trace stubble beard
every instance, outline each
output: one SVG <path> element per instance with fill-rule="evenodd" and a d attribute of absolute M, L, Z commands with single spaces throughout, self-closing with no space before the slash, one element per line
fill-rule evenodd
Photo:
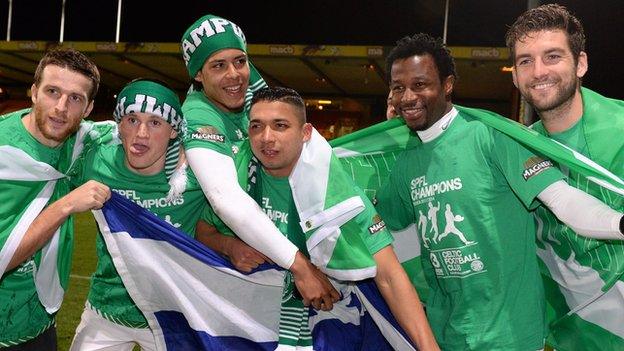
<path fill-rule="evenodd" d="M 530 105 L 535 109 L 538 114 L 549 114 L 566 109 L 571 103 L 580 83 L 578 79 L 575 77 L 570 84 L 560 85 L 557 89 L 556 95 L 551 101 L 547 101 L 541 105 L 537 103 L 530 93 L 525 98 Z"/>
<path fill-rule="evenodd" d="M 35 118 L 37 128 L 42 135 L 47 139 L 52 140 L 59 143 L 63 143 L 68 137 L 77 132 L 80 126 L 80 120 L 63 130 L 58 133 L 49 132 L 47 123 L 43 113 L 36 113 Z"/>

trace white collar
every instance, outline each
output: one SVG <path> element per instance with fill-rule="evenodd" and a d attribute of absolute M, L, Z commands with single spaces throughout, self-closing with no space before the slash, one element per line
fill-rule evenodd
<path fill-rule="evenodd" d="M 452 107 L 451 110 L 436 122 L 432 126 L 425 130 L 416 132 L 423 143 L 426 143 L 432 141 L 438 137 L 447 129 L 458 113 L 455 107 Z"/>

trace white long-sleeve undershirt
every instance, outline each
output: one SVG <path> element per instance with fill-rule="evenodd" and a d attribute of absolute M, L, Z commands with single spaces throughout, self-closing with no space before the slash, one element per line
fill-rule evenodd
<path fill-rule="evenodd" d="M 538 195 L 538 199 L 543 203 L 554 213 L 557 218 L 573 230 L 580 235 L 596 239 L 624 240 L 624 236 L 620 231 L 619 224 L 623 214 L 614 210 L 596 198 L 582 191 L 571 186 L 562 179 L 552 184 L 545 189 Z"/>
<path fill-rule="evenodd" d="M 185 151 L 188 162 L 201 186 L 204 193 L 215 212 L 236 234 L 242 240 L 252 247 L 261 252 L 281 267 L 288 269 L 294 263 L 297 247 L 284 236 L 264 213 L 254 200 L 241 188 L 237 181 L 237 175 L 233 159 L 214 150 L 199 148 L 193 148 Z"/>

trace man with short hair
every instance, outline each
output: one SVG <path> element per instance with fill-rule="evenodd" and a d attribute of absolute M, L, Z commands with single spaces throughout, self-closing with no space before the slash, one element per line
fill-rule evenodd
<path fill-rule="evenodd" d="M 254 94 L 250 112 L 249 136 L 251 151 L 257 160 L 257 164 L 252 159 L 250 168 L 255 170 L 249 177 L 249 193 L 275 223 L 284 235 L 315 262 L 316 249 L 309 245 L 310 224 L 303 228 L 303 223 L 320 220 L 321 215 L 311 215 L 306 203 L 309 196 L 322 198 L 337 208 L 355 200 L 361 203 L 361 209 L 349 220 L 340 225 L 338 232 L 341 237 L 350 238 L 345 241 L 335 240 L 336 247 L 341 246 L 342 252 L 337 249 L 332 254 L 353 258 L 361 254 L 372 259 L 377 271 L 371 270 L 366 273 L 349 273 L 350 278 L 341 275 L 336 265 L 329 263 L 320 268 L 329 275 L 351 281 L 373 277 L 392 312 L 418 348 L 422 350 L 438 350 L 437 346 L 427 322 L 418 296 L 397 259 L 391 246 L 392 238 L 367 197 L 349 178 L 333 154 L 327 143 L 306 120 L 305 104 L 297 92 L 290 88 L 263 88 Z M 312 338 L 307 327 L 308 311 L 303 309 L 305 328 L 293 327 L 280 320 L 280 344 L 295 346 L 311 346 Z M 282 299 L 282 313 L 304 307 L 302 302 L 292 295 L 292 283 L 287 277 L 284 288 L 286 294 Z M 212 242 L 203 241 L 223 254 L 218 242 L 232 239 L 213 233 Z M 320 184 L 324 176 L 327 182 L 327 195 L 319 197 L 324 191 L 315 182 L 301 179 L 317 179 Z M 323 163 L 324 156 L 330 157 L 329 165 Z M 247 174 L 245 164 L 241 172 Z"/>
<path fill-rule="evenodd" d="M 564 6 L 548 3 L 521 14 L 507 32 L 506 39 L 513 61 L 513 82 L 542 120 L 531 126 L 534 130 L 559 142 L 582 154 L 619 177 L 624 177 L 624 102 L 607 98 L 580 85 L 588 67 L 588 58 L 585 49 L 585 37 L 582 25 Z M 547 298 L 553 314 L 549 316 L 551 332 L 547 341 L 558 349 L 568 350 L 609 349 L 624 349 L 624 248 L 621 243 L 582 237 L 555 217 L 548 209 L 541 207 L 537 212 L 538 222 L 538 254 L 544 265 L 544 280 L 548 291 Z M 624 198 L 598 186 L 574 171 L 567 171 L 569 184 L 594 196 L 616 209 L 624 209 Z"/>
<path fill-rule="evenodd" d="M 416 214 L 425 212 L 434 200 L 449 211 L 434 214 L 439 228 L 451 229 L 463 235 L 440 235 L 435 238 L 427 231 L 428 245 L 421 244 L 423 269 L 431 290 L 427 304 L 427 316 L 441 349 L 454 350 L 539 350 L 543 348 L 545 335 L 543 293 L 535 251 L 535 225 L 530 212 L 542 202 L 560 218 L 584 235 L 619 240 L 624 238 L 618 227 L 623 215 L 561 181 L 564 176 L 547 160 L 540 158 L 511 138 L 482 121 L 492 112 L 453 106 L 451 97 L 456 77 L 454 62 L 449 50 L 439 41 L 423 33 L 401 39 L 387 57 L 387 61 L 394 106 L 412 131 L 423 143 L 405 151 L 399 158 L 387 182 L 378 193 L 378 209 L 391 231 L 404 231 L 420 221 Z"/>
<path fill-rule="evenodd" d="M 165 157 L 168 149 L 175 147 L 179 156 L 182 152 L 174 143 L 185 124 L 178 95 L 161 81 L 148 79 L 136 79 L 126 85 L 118 95 L 114 115 L 121 143 L 110 143 L 106 145 L 92 145 L 89 150 L 85 150 L 69 172 L 72 182 L 78 185 L 90 180 L 96 180 L 108 186 L 114 191 L 152 212 L 190 236 L 194 236 L 195 226 L 206 204 L 204 196 L 192 173 L 183 161 L 172 173 L 165 170 Z M 132 350 L 136 344 L 145 350 L 155 350 L 155 340 L 146 319 L 134 302 L 125 287 L 98 228 L 96 243 L 98 259 L 96 270 L 92 277 L 88 298 L 71 347 L 72 350 Z"/>
<path fill-rule="evenodd" d="M 92 110 L 99 83 L 99 73 L 94 63 L 83 54 L 72 49 L 60 49 L 47 52 L 38 64 L 31 89 L 32 108 L 0 116 L 0 209 L 0 347 L 9 350 L 56 350 L 55 312 L 59 309 L 69 276 L 73 238 L 72 214 L 101 207 L 110 195 L 108 187 L 95 182 L 89 182 L 71 192 L 62 178 L 81 142 L 75 135 L 82 121 Z"/>
<path fill-rule="evenodd" d="M 329 307 L 338 294 L 294 245 L 284 237 L 250 197 L 238 186 L 234 160 L 241 143 L 247 139 L 247 129 L 249 121 L 246 100 L 256 90 L 266 85 L 247 57 L 245 37 L 240 27 L 229 20 L 212 15 L 205 15 L 189 27 L 183 36 L 181 45 L 183 56 L 189 76 L 194 84 L 194 88 L 187 96 L 182 108 L 188 123 L 188 132 L 185 137 L 184 144 L 189 164 L 195 173 L 210 204 L 219 216 L 239 237 L 280 266 L 293 272 L 297 286 L 305 300 L 319 306 L 322 300 Z M 236 241 L 230 253 L 236 256 L 243 253 L 254 256 L 254 260 L 263 262 L 265 257 L 249 250 L 240 242 Z"/>

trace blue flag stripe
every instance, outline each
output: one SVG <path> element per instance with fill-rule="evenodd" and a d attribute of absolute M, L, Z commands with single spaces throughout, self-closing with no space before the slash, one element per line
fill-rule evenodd
<path fill-rule="evenodd" d="M 235 270 L 231 262 L 220 255 L 211 249 L 164 221 L 154 214 L 114 192 L 112 192 L 111 198 L 102 209 L 102 210 L 112 234 L 116 233 L 127 232 L 131 237 L 139 239 L 146 239 L 163 241 L 168 243 L 185 253 L 211 266 L 227 268 Z M 274 265 L 264 263 L 248 273 L 240 272 L 243 274 L 250 274 L 271 269 L 282 269 Z M 131 214 L 122 216 L 118 214 Z"/>

